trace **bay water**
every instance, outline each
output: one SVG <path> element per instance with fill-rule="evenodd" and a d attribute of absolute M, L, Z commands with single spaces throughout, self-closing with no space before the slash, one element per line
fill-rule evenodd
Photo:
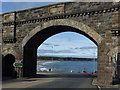
<path fill-rule="evenodd" d="M 96 64 L 98 64 L 97 61 L 47 61 L 45 62 L 40 63 L 42 62 L 38 63 L 37 64 L 37 71 L 53 71 L 66 72 L 70 72 L 71 70 L 75 72 L 80 72 L 80 73 L 84 71 L 86 71 L 88 73 L 96 72 L 97 70 L 98 65 Z"/>

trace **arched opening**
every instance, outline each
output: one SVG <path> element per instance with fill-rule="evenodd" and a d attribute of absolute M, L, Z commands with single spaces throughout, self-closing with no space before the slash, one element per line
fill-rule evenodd
<path fill-rule="evenodd" d="M 38 74 L 44 71 L 64 72 L 68 72 L 72 71 L 82 73 L 84 71 L 86 71 L 88 73 L 92 73 L 97 71 L 97 60 L 96 62 L 97 56 L 97 47 L 94 42 L 93 42 L 83 35 L 79 33 L 69 31 L 67 32 L 62 32 L 54 35 L 50 37 L 46 40 L 38 47 L 37 52 L 37 68 L 36 66 L 37 72 Z"/>
<path fill-rule="evenodd" d="M 5 76 L 10 76 L 11 77 L 13 75 L 14 71 L 13 63 L 15 62 L 15 57 L 11 54 L 7 54 L 7 55 L 3 57 L 2 64 L 2 75 Z"/>
<path fill-rule="evenodd" d="M 27 43 L 26 43 L 24 47 L 24 51 L 23 56 L 24 54 L 23 61 L 23 76 L 32 76 L 36 74 L 36 65 L 37 63 L 36 64 L 37 58 L 37 48 L 48 38 L 54 35 L 59 33 L 64 32 L 70 31 L 79 33 L 85 36 L 91 40 L 92 41 L 98 46 L 98 43 L 91 37 L 86 33 L 81 30 L 78 29 L 70 26 L 60 25 L 56 25 L 58 26 L 52 26 L 45 28 L 38 32 L 31 38 L 29 39 Z"/>

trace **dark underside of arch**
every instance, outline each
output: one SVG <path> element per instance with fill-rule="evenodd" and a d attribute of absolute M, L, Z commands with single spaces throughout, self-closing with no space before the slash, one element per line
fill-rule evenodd
<path fill-rule="evenodd" d="M 81 30 L 68 26 L 52 26 L 47 28 L 46 28 L 42 30 L 37 33 L 28 41 L 24 47 L 23 62 L 23 75 L 26 76 L 32 76 L 36 74 L 36 68 L 37 52 L 37 48 L 48 38 L 56 34 L 63 32 L 69 32 L 67 31 L 75 32 L 79 33 L 85 36 L 95 43 L 97 46 L 97 42 L 91 37 L 86 33 Z"/>
<path fill-rule="evenodd" d="M 12 77 L 14 73 L 14 69 L 13 64 L 15 62 L 15 58 L 12 54 L 8 54 L 2 58 L 2 76 L 5 77 L 3 76 L 8 76 Z"/>

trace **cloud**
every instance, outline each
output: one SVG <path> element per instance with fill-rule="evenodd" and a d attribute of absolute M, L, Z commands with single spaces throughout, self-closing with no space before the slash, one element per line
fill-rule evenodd
<path fill-rule="evenodd" d="M 86 50 L 91 49 L 96 49 L 98 48 L 93 46 L 89 46 L 87 47 L 83 47 L 77 48 L 79 47 L 73 48 L 69 48 L 71 49 L 78 50 L 79 49 L 83 49 L 81 50 L 86 49 Z"/>
<path fill-rule="evenodd" d="M 68 50 L 70 49 L 66 50 L 52 50 L 40 49 L 39 51 L 38 49 L 38 54 L 36 55 L 41 56 L 39 55 L 48 56 L 53 56 L 66 57 L 74 57 L 87 58 L 97 58 L 97 51 L 94 51 L 90 49 L 86 50 L 80 50 L 82 51 L 77 50 L 73 51 L 75 50 Z"/>
<path fill-rule="evenodd" d="M 61 46 L 59 45 L 55 44 L 57 45 L 53 45 L 56 46 Z"/>
<path fill-rule="evenodd" d="M 43 43 L 43 45 L 44 45 L 48 46 L 52 44 L 48 43 Z"/>
<path fill-rule="evenodd" d="M 55 46 L 61 46 L 57 44 L 47 43 L 43 43 L 43 45 L 50 46 L 50 47 Z"/>
<path fill-rule="evenodd" d="M 97 49 L 97 47 L 92 47 L 94 46 L 90 47 L 81 47 L 78 49 Z"/>
<path fill-rule="evenodd" d="M 74 51 L 68 50 L 49 50 L 42 49 L 38 50 L 38 53 L 42 53 L 40 54 L 47 53 L 76 53 Z"/>

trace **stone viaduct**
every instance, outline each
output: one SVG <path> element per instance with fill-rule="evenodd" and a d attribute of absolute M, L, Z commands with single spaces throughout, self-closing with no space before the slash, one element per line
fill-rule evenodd
<path fill-rule="evenodd" d="M 3 66 L 3 71 L 8 71 L 12 70 L 12 66 L 11 66 L 14 61 L 22 61 L 23 63 L 23 76 L 28 77 L 36 74 L 36 70 L 37 50 L 38 46 L 44 42 L 45 40 L 53 35 L 57 34 L 57 33 L 70 31 L 79 33 L 84 35 L 94 42 L 98 47 L 98 74 L 97 79 L 98 83 L 103 84 L 111 84 L 113 80 L 113 75 L 114 77 L 116 69 L 115 71 L 114 65 L 117 65 L 117 76 L 120 80 L 120 66 L 119 68 L 120 62 L 120 13 L 120 3 L 118 2 L 62 2 L 64 3 L 60 3 L 41 7 L 29 9 L 18 11 L 10 12 L 0 15 L 2 19 L 2 32 L 0 32 L 2 35 L 2 44 Z M 7 67 L 7 69 L 4 68 Z"/>

